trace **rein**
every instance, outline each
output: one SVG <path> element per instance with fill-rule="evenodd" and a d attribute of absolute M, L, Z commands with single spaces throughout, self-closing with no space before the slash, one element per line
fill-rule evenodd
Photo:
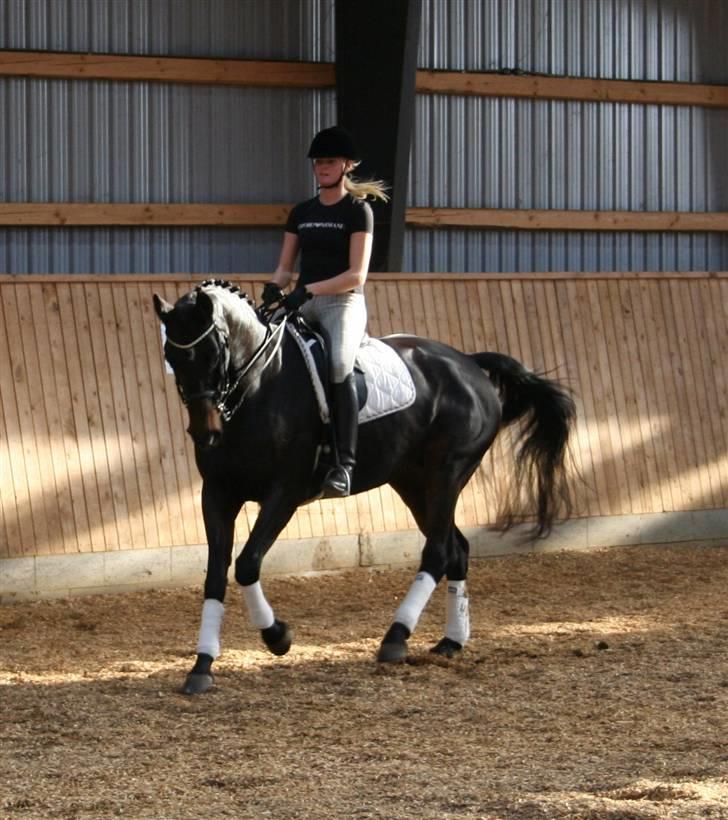
<path fill-rule="evenodd" d="M 250 388 L 252 383 L 242 392 L 238 400 L 232 408 L 228 407 L 227 402 L 230 397 L 239 387 L 243 379 L 261 357 L 271 343 L 275 342 L 273 349 L 263 363 L 261 370 L 264 370 L 279 350 L 283 337 L 283 333 L 288 317 L 284 316 L 278 325 L 271 332 L 270 325 L 266 323 L 266 334 L 264 339 L 247 363 L 239 372 L 231 384 L 229 376 L 229 367 L 230 355 L 228 338 L 222 333 L 222 347 L 224 348 L 227 360 L 224 371 L 224 383 L 214 391 L 208 391 L 192 396 L 185 396 L 178 384 L 178 390 L 183 401 L 187 405 L 193 399 L 210 397 L 214 399 L 216 406 L 224 421 L 228 422 L 241 406 Z M 166 341 L 174 347 L 180 349 L 191 349 L 215 330 L 216 326 L 214 322 L 195 339 L 188 343 L 182 343 L 176 342 L 167 336 Z"/>
<path fill-rule="evenodd" d="M 275 341 L 275 345 L 269 356 L 265 360 L 261 368 L 262 373 L 279 350 L 283 337 L 283 331 L 287 322 L 287 316 L 283 318 L 273 332 L 270 329 L 270 325 L 266 325 L 266 337 L 248 362 L 238 374 L 234 383 L 225 387 L 218 402 L 217 407 L 225 421 L 229 421 L 242 404 L 252 384 L 248 385 L 232 408 L 226 407 L 226 400 L 238 387 L 244 377 L 262 355 L 271 342 Z"/>

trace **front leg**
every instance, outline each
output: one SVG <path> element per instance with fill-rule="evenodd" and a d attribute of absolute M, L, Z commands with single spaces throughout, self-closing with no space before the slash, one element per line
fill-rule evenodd
<path fill-rule="evenodd" d="M 208 544 L 207 572 L 204 587 L 204 599 L 197 648 L 197 659 L 182 688 L 183 694 L 203 694 L 214 684 L 211 666 L 220 653 L 220 635 L 224 610 L 224 602 L 227 583 L 227 576 L 232 556 L 235 520 L 242 504 L 241 500 L 232 498 L 227 487 L 205 481 L 202 487 L 202 510 Z"/>
<path fill-rule="evenodd" d="M 298 503 L 285 494 L 278 492 L 268 497 L 262 504 L 258 517 L 245 546 L 236 561 L 235 572 L 235 579 L 241 586 L 251 624 L 260 630 L 263 641 L 273 654 L 282 655 L 287 653 L 291 644 L 291 634 L 286 624 L 276 619 L 272 608 L 265 597 L 260 582 L 260 572 L 263 558 L 296 510 Z"/>

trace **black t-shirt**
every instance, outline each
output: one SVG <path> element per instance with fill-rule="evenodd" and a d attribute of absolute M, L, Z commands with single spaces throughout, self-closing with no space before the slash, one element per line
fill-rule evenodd
<path fill-rule="evenodd" d="M 334 205 L 323 205 L 317 197 L 296 205 L 290 213 L 285 230 L 298 236 L 300 253 L 300 273 L 297 286 L 302 287 L 312 282 L 329 279 L 349 269 L 349 247 L 351 234 L 357 232 L 373 233 L 373 216 L 371 208 L 367 202 L 347 194 Z"/>

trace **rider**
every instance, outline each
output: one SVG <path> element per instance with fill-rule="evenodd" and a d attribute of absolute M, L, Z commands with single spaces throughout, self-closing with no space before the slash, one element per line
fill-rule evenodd
<path fill-rule="evenodd" d="M 263 300 L 266 305 L 282 298 L 282 289 L 290 283 L 295 260 L 300 250 L 300 272 L 294 289 L 282 302 L 287 309 L 298 309 L 307 321 L 318 324 L 328 344 L 330 367 L 332 417 L 334 429 L 335 460 L 324 481 L 323 497 L 342 497 L 350 495 L 358 429 L 358 405 L 353 370 L 356 353 L 366 332 L 367 314 L 364 291 L 372 248 L 373 214 L 366 198 L 371 197 L 387 201 L 384 184 L 378 180 L 355 180 L 349 174 L 359 164 L 360 156 L 349 133 L 336 125 L 321 131 L 314 137 L 308 153 L 318 187 L 318 196 L 294 206 L 288 218 L 278 265 L 272 279 L 264 288 Z"/>

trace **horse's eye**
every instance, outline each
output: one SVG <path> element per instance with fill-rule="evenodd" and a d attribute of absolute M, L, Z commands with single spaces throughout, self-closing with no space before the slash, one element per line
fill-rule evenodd
<path fill-rule="evenodd" d="M 166 357 L 168 362 L 173 368 L 190 364 L 194 358 L 194 352 L 192 348 L 188 350 L 175 348 L 167 353 Z"/>

